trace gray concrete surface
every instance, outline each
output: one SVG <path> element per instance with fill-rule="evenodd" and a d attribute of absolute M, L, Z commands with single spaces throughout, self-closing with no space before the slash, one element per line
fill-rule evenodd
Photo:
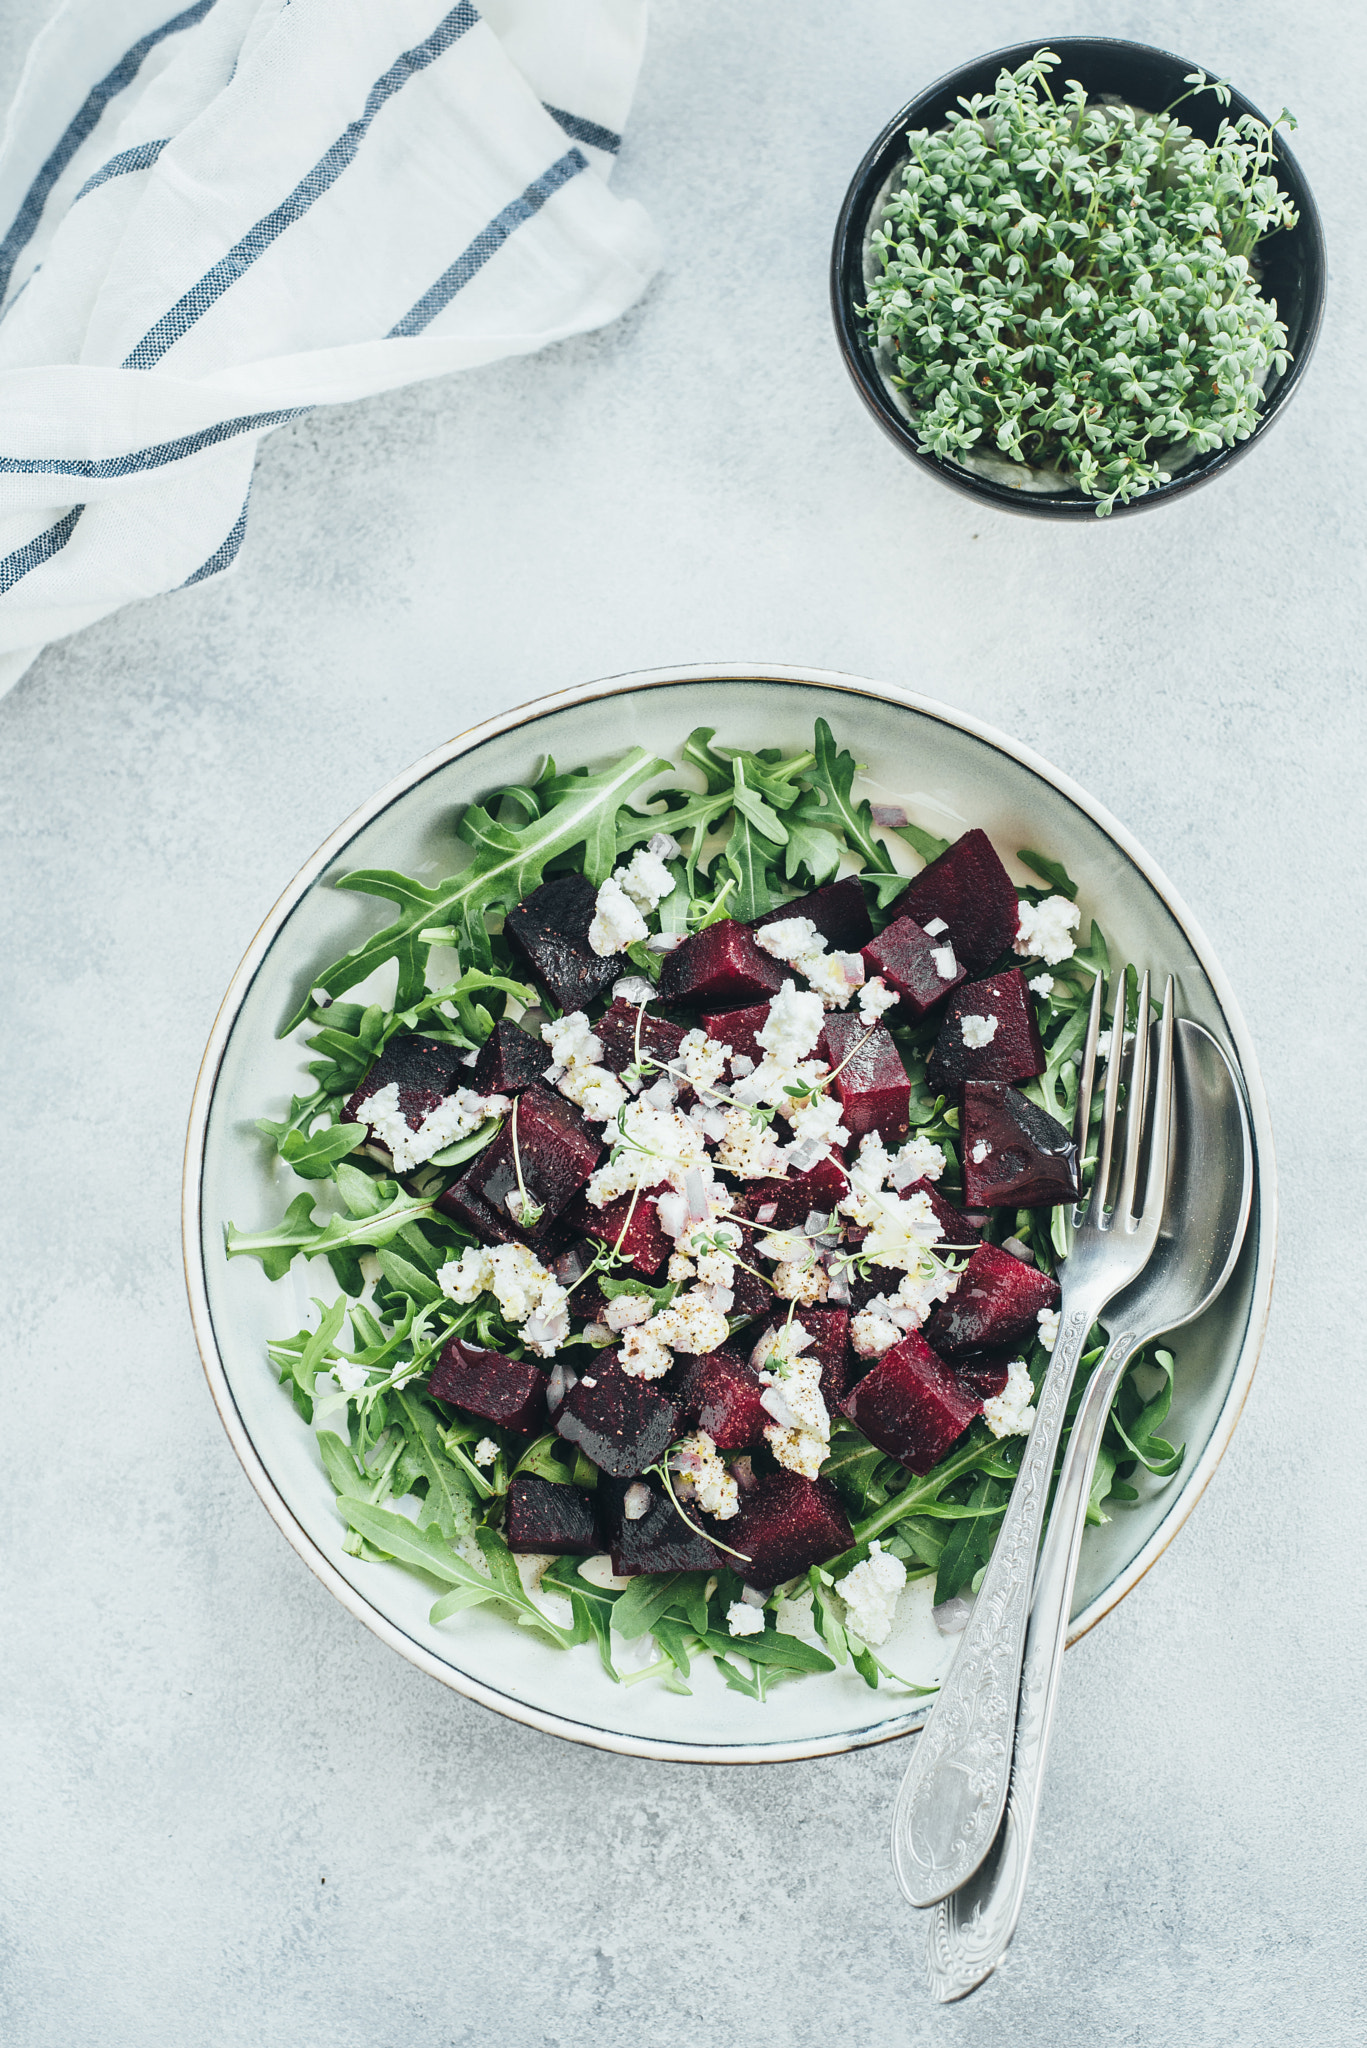
<path fill-rule="evenodd" d="M 863 417 L 833 350 L 824 296 L 828 233 L 847 177 L 869 138 L 910 91 L 972 52 L 1031 32 L 1034 9 L 661 0 L 620 181 L 651 208 L 669 241 L 666 274 L 618 328 L 534 359 L 305 419 L 267 444 L 236 577 L 133 609 L 50 651 L 2 703 L 7 1121 L 3 1778 L 7 1811 L 0 2033 L 9 2046 L 383 2048 L 875 2043 L 1334 2048 L 1363 2038 L 1364 1650 L 1360 1235 L 1363 785 L 1360 447 L 1344 421 L 1363 306 L 1359 187 L 1344 99 L 1367 52 L 1362 19 L 1331 0 L 1049 7 L 1043 27 L 1131 34 L 1182 49 L 1303 122 L 1296 146 L 1325 211 L 1335 267 L 1330 321 L 1308 386 L 1259 453 L 1192 502 L 1131 521 L 1059 530 L 975 509 L 901 462 Z M 228 1449 L 200 1375 L 182 1293 L 176 1213 L 182 1130 L 199 1054 L 222 989 L 266 907 L 326 831 L 388 774 L 481 713 L 600 672 L 729 656 L 840 666 L 933 692 L 1019 733 L 1093 789 L 1160 857 L 1222 954 L 1260 1044 L 1280 1147 L 1285 1226 L 1271 1332 L 1242 1428 L 1193 1521 L 1137 1592 L 1070 1656 L 1031 1903 L 1008 1968 L 964 2008 L 932 2010 L 919 1987 L 919 1931 L 894 1893 L 884 1843 L 895 1751 L 761 1771 L 672 1768 L 563 1746 L 469 1706 L 395 1658 L 328 1597 L 274 1531 Z M 7 90 L 46 0 L 9 0 L 0 19 L 0 91 Z"/>

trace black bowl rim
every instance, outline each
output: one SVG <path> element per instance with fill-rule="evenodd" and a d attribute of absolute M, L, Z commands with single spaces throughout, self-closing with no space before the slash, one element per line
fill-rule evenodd
<path fill-rule="evenodd" d="M 1072 55 L 1098 52 L 1143 54 L 1218 78 L 1221 74 L 1160 46 L 1117 37 L 1075 36 L 1030 39 L 971 57 L 924 88 L 887 123 L 865 153 L 851 179 L 838 214 L 829 270 L 832 315 L 842 359 L 859 395 L 879 425 L 911 459 L 952 488 L 1015 513 L 1043 518 L 1096 518 L 1096 500 L 1079 493 L 1029 494 L 961 469 L 921 450 L 909 425 L 893 405 L 866 356 L 866 345 L 843 285 L 857 226 L 860 259 L 872 196 L 868 181 L 894 139 L 904 134 L 942 93 L 956 96 L 965 77 L 987 65 L 1014 70 L 1042 47 L 1056 51 L 1065 67 Z M 1305 232 L 1307 292 L 1302 331 L 1296 354 L 1246 439 L 1197 458 L 1165 484 L 1112 509 L 1112 517 L 1151 509 L 1202 486 L 1246 454 L 1284 410 L 1301 383 L 1320 335 L 1327 292 L 1327 251 L 1320 211 L 1298 161 L 1279 133 L 1276 139 L 1276 167 L 1299 187 L 1297 236 Z M 1248 114 L 1267 124 L 1262 110 L 1231 84 L 1230 113 Z"/>

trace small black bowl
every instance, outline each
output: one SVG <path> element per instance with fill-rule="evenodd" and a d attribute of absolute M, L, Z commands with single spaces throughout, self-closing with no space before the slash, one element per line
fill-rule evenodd
<path fill-rule="evenodd" d="M 948 74 L 924 91 L 891 120 L 866 154 L 842 203 L 831 256 L 832 311 L 841 352 L 860 395 L 878 423 L 908 456 L 948 485 L 1006 509 L 1056 519 L 1095 518 L 1097 500 L 1079 491 L 1036 494 L 980 476 L 920 450 L 914 431 L 885 384 L 855 305 L 865 303 L 864 246 L 877 196 L 906 152 L 905 134 L 911 128 L 937 128 L 960 97 L 991 93 L 1001 70 L 1016 70 L 1045 45 L 1039 39 L 991 52 Z M 1190 492 L 1243 456 L 1284 410 L 1307 368 L 1321 326 L 1326 290 L 1326 248 L 1318 210 L 1298 164 L 1278 133 L 1274 161 L 1280 183 L 1299 213 L 1298 225 L 1260 244 L 1261 287 L 1286 325 L 1292 359 L 1284 375 L 1271 374 L 1257 424 L 1249 438 L 1196 457 L 1167 483 L 1113 509 L 1115 514 L 1139 512 Z M 1055 79 L 1078 79 L 1092 99 L 1111 94 L 1140 107 L 1162 110 L 1186 90 L 1183 80 L 1199 66 L 1168 51 L 1120 39 L 1080 37 L 1048 40 L 1061 59 Z M 1180 117 L 1200 138 L 1212 142 L 1222 117 L 1265 116 L 1236 90 L 1226 109 L 1209 93 L 1184 101 Z"/>

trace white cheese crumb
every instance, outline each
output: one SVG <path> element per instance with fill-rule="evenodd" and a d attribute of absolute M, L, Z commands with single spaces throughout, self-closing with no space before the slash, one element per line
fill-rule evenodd
<path fill-rule="evenodd" d="M 761 948 L 805 976 L 828 1008 L 845 1008 L 855 990 L 865 981 L 865 967 L 861 954 L 828 953 L 825 940 L 811 919 L 799 916 L 777 921 L 757 930 L 754 935 Z"/>
<path fill-rule="evenodd" d="M 472 1302 L 483 1291 L 493 1292 L 506 1319 L 523 1325 L 523 1338 L 542 1356 L 551 1356 L 570 1333 L 567 1291 L 525 1245 L 514 1244 L 489 1247 L 468 1247 L 457 1260 L 448 1260 L 437 1274 L 438 1285 L 447 1297 L 463 1305 Z"/>
<path fill-rule="evenodd" d="M 1043 1308 L 1036 1312 L 1039 1329 L 1039 1340 L 1046 1350 L 1052 1353 L 1057 1340 L 1060 1323 L 1060 1313 L 1057 1309 Z"/>
<path fill-rule="evenodd" d="M 357 1120 L 368 1125 L 375 1140 L 389 1150 L 396 1172 L 408 1172 L 447 1146 L 470 1134 L 491 1116 L 506 1114 L 511 1105 L 509 1099 L 498 1095 L 483 1097 L 464 1087 L 443 1098 L 424 1118 L 416 1131 L 411 1129 L 399 1106 L 399 1088 L 391 1082 L 367 1099 L 358 1109 Z"/>
<path fill-rule="evenodd" d="M 1009 1364 L 1007 1384 L 999 1395 L 984 1402 L 983 1415 L 992 1434 L 998 1438 L 1029 1433 L 1035 1419 L 1032 1381 L 1024 1361 L 1018 1359 Z"/>
<path fill-rule="evenodd" d="M 897 1325 L 880 1314 L 870 1305 L 856 1314 L 850 1323 L 850 1341 L 857 1355 L 862 1358 L 877 1359 L 901 1339 L 904 1333 Z"/>
<path fill-rule="evenodd" d="M 737 1484 L 717 1452 L 715 1444 L 707 1432 L 701 1430 L 679 1442 L 670 1461 L 670 1471 L 677 1475 L 676 1490 L 683 1499 L 694 1501 L 701 1511 L 720 1520 L 730 1519 L 739 1512 L 739 1493 Z"/>
<path fill-rule="evenodd" d="M 617 877 L 608 876 L 598 889 L 594 914 L 588 934 L 590 947 L 599 957 L 606 957 L 623 950 L 632 943 L 648 938 L 648 928 L 641 912 L 625 891 Z"/>
<path fill-rule="evenodd" d="M 1051 895 L 1038 904 L 1019 903 L 1018 931 L 1013 948 L 1017 956 L 1041 958 L 1048 966 L 1057 965 L 1074 954 L 1077 944 L 1071 935 L 1078 929 L 1081 914 L 1077 905 L 1061 895 Z"/>
<path fill-rule="evenodd" d="M 931 957 L 940 980 L 952 981 L 958 973 L 957 961 L 952 946 L 945 946 L 931 949 Z"/>
<path fill-rule="evenodd" d="M 349 1394 L 360 1391 L 369 1385 L 369 1371 L 367 1367 L 340 1360 L 331 1368 L 333 1377 L 341 1391 Z"/>
<path fill-rule="evenodd" d="M 815 1047 L 824 1024 L 824 1007 L 819 996 L 806 992 L 798 992 L 793 982 L 785 980 L 779 992 L 770 1002 L 766 1021 L 756 1034 L 757 1043 L 778 1065 L 791 1066 L 805 1058 Z"/>
<path fill-rule="evenodd" d="M 630 1377 L 649 1379 L 661 1378 L 672 1368 L 673 1360 L 672 1353 L 647 1324 L 626 1328 L 618 1358 L 621 1370 Z"/>
<path fill-rule="evenodd" d="M 613 1296 L 603 1313 L 603 1320 L 609 1328 L 619 1333 L 648 1321 L 654 1312 L 654 1302 L 644 1293 L 628 1292 Z"/>
<path fill-rule="evenodd" d="M 990 1017 L 969 1013 L 961 1018 L 961 1033 L 964 1044 L 973 1049 L 984 1047 L 991 1043 L 998 1029 L 999 1021 L 995 1015 Z"/>
<path fill-rule="evenodd" d="M 870 1546 L 870 1556 L 835 1584 L 835 1589 L 846 1605 L 848 1627 L 867 1645 L 878 1646 L 887 1640 L 892 1630 L 898 1597 L 906 1585 L 906 1570 L 901 1560 L 883 1549 L 876 1539 Z"/>
<path fill-rule="evenodd" d="M 887 987 L 880 976 L 860 987 L 858 995 L 858 1004 L 862 1017 L 868 1022 L 874 1022 L 900 1000 L 897 993 Z"/>
<path fill-rule="evenodd" d="M 1034 992 L 1045 998 L 1051 996 L 1055 983 L 1055 978 L 1046 972 L 1042 972 L 1028 980 L 1028 987 Z"/>
<path fill-rule="evenodd" d="M 946 1155 L 941 1147 L 921 1134 L 904 1144 L 891 1162 L 890 1180 L 893 1187 L 899 1191 L 918 1179 L 938 1180 L 946 1169 Z"/>
<path fill-rule="evenodd" d="M 486 1437 L 480 1440 L 473 1454 L 473 1461 L 478 1467 L 485 1468 L 493 1465 L 497 1459 L 499 1446 L 491 1439 Z"/>
<path fill-rule="evenodd" d="M 655 909 L 660 901 L 674 891 L 675 881 L 657 853 L 648 845 L 635 851 L 626 867 L 618 870 L 615 877 L 624 892 L 640 911 L 647 914 Z"/>
<path fill-rule="evenodd" d="M 980 1139 L 974 1143 L 971 1152 L 971 1159 L 973 1164 L 981 1164 L 991 1153 L 993 1148 L 988 1141 Z"/>
<path fill-rule="evenodd" d="M 730 1634 L 734 1637 L 746 1637 L 763 1633 L 765 1629 L 764 1613 L 762 1608 L 758 1608 L 741 1601 L 730 1603 L 727 1613 L 727 1623 Z"/>
<path fill-rule="evenodd" d="M 724 1114 L 724 1135 L 715 1155 L 718 1165 L 744 1179 L 762 1179 L 782 1175 L 784 1171 L 783 1149 L 767 1125 L 752 1123 L 748 1111 L 734 1108 Z"/>

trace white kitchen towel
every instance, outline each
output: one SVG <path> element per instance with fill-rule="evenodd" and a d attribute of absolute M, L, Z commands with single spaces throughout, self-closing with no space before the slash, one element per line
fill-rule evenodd
<path fill-rule="evenodd" d="M 636 83 L 645 33 L 645 0 L 345 0 L 99 0 L 66 0 L 30 51 L 0 152 L 0 690 L 19 677 L 41 647 L 135 599 L 201 582 L 228 568 L 242 543 L 255 451 L 264 433 L 310 409 L 531 350 L 612 320 L 640 295 L 658 262 L 654 233 L 641 207 L 614 197 L 606 184 Z"/>

